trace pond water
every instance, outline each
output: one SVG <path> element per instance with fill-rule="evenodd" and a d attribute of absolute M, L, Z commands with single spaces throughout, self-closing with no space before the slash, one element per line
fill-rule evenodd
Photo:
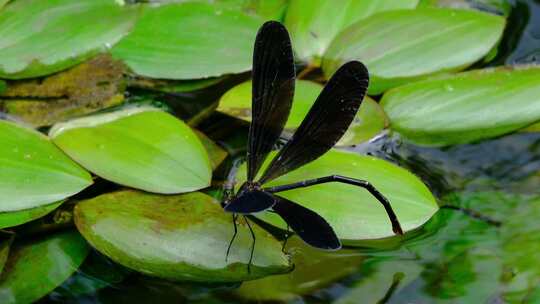
<path fill-rule="evenodd" d="M 540 303 L 540 172 L 540 133 L 518 133 L 474 144 L 463 145 L 442 149 L 418 147 L 404 142 L 395 134 L 383 134 L 371 142 L 352 148 L 356 152 L 384 158 L 410 170 L 423 180 L 437 197 L 440 204 L 468 208 L 502 225 L 497 225 L 455 210 L 442 208 L 424 227 L 408 234 L 403 240 L 393 239 L 367 242 L 360 248 L 348 248 L 336 253 L 324 253 L 311 250 L 293 238 L 286 249 L 293 253 L 296 269 L 290 274 L 240 284 L 226 285 L 180 284 L 153 279 L 137 274 L 115 264 L 96 252 L 92 252 L 79 271 L 39 303 L 227 303 L 273 301 L 300 303 Z M 498 54 L 488 65 L 540 62 L 540 1 L 513 1 L 507 30 Z M 246 125 L 215 113 L 202 127 L 206 133 L 236 155 L 242 155 L 246 136 Z M 209 95 L 219 95 L 221 91 L 213 88 L 200 94 L 159 97 L 181 112 L 197 112 L 201 110 L 200 102 L 195 106 L 190 102 Z M 134 97 L 142 92 L 132 91 Z M 233 83 L 227 83 L 224 87 L 231 87 Z"/>

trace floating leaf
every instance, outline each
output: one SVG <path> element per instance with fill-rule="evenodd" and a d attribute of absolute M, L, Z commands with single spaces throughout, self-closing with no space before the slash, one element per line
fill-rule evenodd
<path fill-rule="evenodd" d="M 42 134 L 30 129 L 25 128 L 14 123 L 0 120 L 0 141 L 2 145 L 0 152 L 0 195 L 1 199 L 0 212 L 24 211 L 24 217 L 30 216 L 28 212 L 32 213 L 36 210 L 29 210 L 37 207 L 50 208 L 45 206 L 63 199 L 77 193 L 92 183 L 91 175 L 71 160 Z M 0 217 L 14 218 L 23 214 L 15 215 L 2 214 Z"/>
<path fill-rule="evenodd" d="M 366 95 L 357 115 L 349 127 L 347 131 L 336 145 L 342 146 L 355 145 L 369 140 L 381 132 L 388 124 L 386 115 L 379 104 L 375 101 L 367 96 Z"/>
<path fill-rule="evenodd" d="M 208 4 L 200 3 L 166 4 L 158 7 L 144 6 L 142 14 L 133 31 L 111 50 L 114 56 L 125 61 L 128 66 L 137 74 L 148 77 L 174 79 L 194 79 L 220 76 L 224 74 L 244 72 L 251 69 L 251 56 L 255 35 L 262 20 L 235 10 L 222 9 Z"/>
<path fill-rule="evenodd" d="M 417 228 L 426 222 L 438 209 L 437 203 L 429 190 L 419 179 L 409 172 L 388 162 L 372 157 L 355 154 L 338 150 L 331 150 L 319 159 L 287 174 L 265 185 L 282 185 L 313 178 L 317 178 L 336 174 L 369 181 L 382 193 L 388 198 L 404 230 L 408 231 Z M 364 189 L 349 185 L 338 183 L 330 183 L 306 188 L 280 192 L 282 196 L 313 210 L 325 218 L 333 227 L 339 238 L 349 243 L 356 240 L 383 238 L 394 235 L 388 218 L 381 204 Z M 263 212 L 256 215 L 261 219 L 284 229 L 287 225 L 276 215 L 269 212 Z M 245 179 L 245 164 L 240 167 L 237 178 L 240 185 Z M 274 157 L 275 153 L 268 158 Z"/>
<path fill-rule="evenodd" d="M 11 81 L 7 91 L 0 96 L 0 108 L 4 112 L 14 116 L 36 127 L 49 126 L 57 122 L 117 105 L 123 102 L 124 98 L 125 83 L 123 75 L 124 69 L 122 64 L 112 60 L 109 56 L 103 55 L 94 58 L 89 61 L 76 66 L 66 71 L 38 80 Z"/>
<path fill-rule="evenodd" d="M 458 74 L 454 76 L 428 80 L 403 86 L 390 91 L 384 95 L 381 104 L 389 117 L 392 128 L 415 143 L 440 146 L 465 143 L 501 135 L 524 127 L 540 120 L 540 69 L 535 67 L 530 68 L 478 70 Z"/>
<path fill-rule="evenodd" d="M 75 223 L 86 239 L 98 250 L 118 263 L 148 275 L 173 280 L 211 282 L 235 282 L 259 278 L 267 275 L 284 273 L 290 270 L 288 260 L 281 250 L 281 244 L 270 235 L 256 225 L 252 224 L 256 237 L 256 242 L 251 273 L 247 269 L 252 239 L 244 220 L 240 217 L 238 225 L 238 234 L 233 244 L 227 262 L 225 258 L 228 246 L 233 234 L 232 215 L 225 213 L 214 199 L 204 194 L 196 192 L 172 196 L 163 196 L 133 191 L 121 191 L 102 195 L 79 203 L 75 209 Z"/>
<path fill-rule="evenodd" d="M 72 0 L 53 0 L 49 1 L 31 0 L 15 1 L 0 11 L 0 77 L 12 79 L 30 78 L 50 74 L 67 68 L 83 61 L 114 44 L 129 31 L 136 16 L 136 10 L 120 5 L 114 0 L 79 0 L 75 6 Z"/>
<path fill-rule="evenodd" d="M 47 294 L 67 279 L 74 272 L 84 260 L 89 250 L 89 248 L 83 238 L 76 232 L 71 231 L 56 234 L 43 238 L 37 241 L 21 243 L 14 243 L 8 260 L 0 278 L 0 303 L 30 303 L 39 299 Z"/>
<path fill-rule="evenodd" d="M 292 262 L 295 266 L 294 270 L 288 274 L 273 276 L 243 283 L 240 288 L 236 291 L 241 297 L 259 302 L 264 301 L 290 301 L 302 295 L 306 295 L 356 271 L 363 260 L 361 253 L 348 249 L 344 249 L 337 252 L 331 252 L 319 250 L 307 245 L 297 237 L 294 236 L 287 242 L 286 251 L 292 254 Z"/>
<path fill-rule="evenodd" d="M 219 8 L 242 11 L 249 14 L 261 16 L 266 20 L 280 20 L 284 12 L 287 5 L 287 0 L 266 0 L 262 1 L 258 0 L 146 0 L 145 2 L 160 4 L 180 3 L 187 2 L 197 2 L 210 4 Z"/>
<path fill-rule="evenodd" d="M 55 125 L 50 132 L 51 137 L 58 146 L 76 161 L 92 172 L 99 176 L 116 183 L 157 193 L 175 193 L 192 191 L 206 187 L 210 184 L 211 174 L 211 166 L 206 151 L 198 138 L 186 124 L 169 114 L 150 107 L 133 107 L 118 111 L 86 117 Z"/>
<path fill-rule="evenodd" d="M 370 94 L 378 94 L 392 87 L 433 74 L 463 69 L 486 55 L 500 39 L 504 29 L 505 21 L 502 17 L 474 11 L 449 9 L 424 8 L 415 10 L 400 10 L 378 13 L 351 26 L 338 35 L 324 55 L 322 67 L 326 75 L 331 75 L 342 64 L 351 60 L 359 60 L 365 63 L 370 70 L 371 82 L 369 89 Z"/>
<path fill-rule="evenodd" d="M 63 202 L 55 202 L 57 203 L 48 204 L 18 211 L 0 212 L 0 229 L 8 227 L 17 226 L 42 217 L 59 207 Z"/>
<path fill-rule="evenodd" d="M 513 6 L 506 0 L 440 0 L 421 0 L 419 6 L 420 7 L 434 7 L 445 8 L 468 9 L 474 9 L 491 13 L 501 15 L 508 16 Z"/>
<path fill-rule="evenodd" d="M 338 144 L 342 145 L 357 144 L 371 138 L 382 130 L 385 126 L 385 118 L 384 113 L 375 101 L 366 96 L 358 114 L 343 138 Z M 317 98 L 322 89 L 320 84 L 299 79 L 296 83 L 295 94 L 291 111 L 288 119 L 285 128 L 291 131 L 295 130 L 300 124 Z M 221 97 L 217 110 L 224 113 L 246 121 L 251 121 L 251 93 L 252 81 L 247 81 L 232 88 Z"/>
<path fill-rule="evenodd" d="M 203 145 L 207 152 L 211 163 L 212 169 L 215 169 L 224 161 L 228 154 L 226 151 L 214 142 L 203 133 L 196 130 L 194 131 Z"/>
<path fill-rule="evenodd" d="M 289 5 L 284 23 L 290 32 L 293 45 L 298 59 L 305 61 L 319 60 L 329 46 L 331 41 L 344 29 L 354 23 L 378 12 L 390 10 L 403 9 L 411 9 L 416 7 L 418 0 L 366 0 L 362 1 L 350 0 L 333 1 L 329 0 L 293 0 Z"/>

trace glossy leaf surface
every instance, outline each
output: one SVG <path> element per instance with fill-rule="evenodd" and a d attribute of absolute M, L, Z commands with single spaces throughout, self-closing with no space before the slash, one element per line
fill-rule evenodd
<path fill-rule="evenodd" d="M 50 132 L 50 136 L 56 144 L 76 161 L 92 172 L 99 176 L 120 184 L 152 192 L 163 193 L 177 193 L 197 190 L 208 186 L 211 178 L 211 164 L 203 145 L 192 130 L 186 124 L 169 114 L 150 107 L 132 107 L 118 111 L 97 115 L 90 116 L 55 125 Z"/>
<path fill-rule="evenodd" d="M 233 235 L 232 214 L 225 213 L 216 201 L 209 196 L 198 192 L 172 196 L 162 196 L 133 191 L 120 191 L 99 196 L 78 204 L 75 210 L 75 221 L 78 228 L 87 240 L 98 250 L 120 264 L 151 276 L 180 281 L 223 282 L 233 282 L 253 279 L 272 274 L 284 273 L 289 270 L 289 261 L 282 252 L 280 243 L 266 232 L 252 223 L 257 239 L 251 272 L 247 271 L 251 242 L 251 235 L 243 219 L 239 219 L 237 237 L 232 247 L 227 262 L 225 258 L 228 245 Z"/>

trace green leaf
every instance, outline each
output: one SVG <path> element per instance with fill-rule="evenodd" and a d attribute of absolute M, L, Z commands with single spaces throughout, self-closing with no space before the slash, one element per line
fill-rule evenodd
<path fill-rule="evenodd" d="M 0 81 L 0 94 L 1 94 L 7 89 L 7 85 L 5 81 L 1 80 Z"/>
<path fill-rule="evenodd" d="M 195 79 L 211 77 L 232 73 L 238 73 L 250 70 L 253 44 L 256 32 L 262 20 L 235 10 L 222 9 L 208 4 L 200 3 L 182 3 L 157 6 L 159 7 L 144 6 L 142 14 L 133 31 L 112 49 L 113 55 L 122 60 L 137 74 L 147 77 L 173 79 Z"/>
<path fill-rule="evenodd" d="M 248 282 L 243 283 L 236 293 L 243 298 L 257 302 L 270 301 L 288 301 L 293 300 L 299 296 L 309 294 L 350 274 L 356 272 L 364 259 L 361 253 L 355 250 L 347 249 L 343 249 L 338 252 L 330 252 L 317 249 L 307 245 L 297 237 L 293 236 L 287 243 L 285 251 L 292 255 L 292 262 L 295 266 L 294 270 L 288 274 L 272 276 Z"/>
<path fill-rule="evenodd" d="M 220 164 L 224 161 L 228 154 L 226 151 L 200 131 L 194 130 L 194 131 L 201 142 L 205 149 L 208 154 L 211 164 L 212 169 L 214 170 L 219 167 Z"/>
<path fill-rule="evenodd" d="M 55 202 L 57 203 L 48 204 L 32 208 L 17 211 L 1 212 L 0 215 L 0 229 L 11 227 L 23 224 L 28 222 L 42 217 L 54 210 L 62 204 L 62 202 Z"/>
<path fill-rule="evenodd" d="M 0 152 L 0 181 L 0 197 L 2 197 L 2 203 L 0 207 L 0 212 L 9 212 L 25 210 L 43 206 L 56 202 L 75 194 L 93 183 L 90 174 L 75 163 L 63 153 L 46 137 L 40 133 L 23 127 L 11 122 L 0 120 L 0 141 L 2 145 Z"/>
<path fill-rule="evenodd" d="M 334 38 L 344 29 L 354 23 L 378 12 L 390 10 L 403 9 L 411 9 L 416 7 L 418 0 L 362 0 L 364 1 L 350 0 L 333 1 L 329 0 L 292 0 L 288 8 L 285 20 L 285 24 L 290 32 L 293 45 L 297 59 L 305 61 L 321 60 L 320 59 Z"/>
<path fill-rule="evenodd" d="M 488 53 L 501 37 L 505 26 L 505 21 L 502 17 L 474 11 L 465 10 L 425 8 L 426 9 L 390 11 L 376 14 L 351 26 L 338 35 L 324 55 L 322 67 L 326 75 L 330 76 L 342 64 L 351 60 L 360 60 L 366 64 L 372 77 L 369 89 L 370 94 L 379 94 L 392 87 L 433 74 L 460 70 L 479 60 Z"/>
<path fill-rule="evenodd" d="M 343 138 L 338 144 L 343 145 L 357 144 L 371 138 L 378 133 L 385 127 L 386 119 L 382 110 L 375 101 L 366 96 L 358 114 Z M 296 82 L 295 94 L 291 111 L 285 127 L 289 131 L 295 130 L 300 124 L 317 98 L 323 87 L 319 84 L 314 82 L 302 80 Z M 221 97 L 217 111 L 227 114 L 246 121 L 251 121 L 251 92 L 252 82 L 248 81 L 234 87 L 228 91 Z"/>
<path fill-rule="evenodd" d="M 471 71 L 444 78 L 428 80 L 403 86 L 390 91 L 384 95 L 381 104 L 389 117 L 392 128 L 410 140 L 418 144 L 439 146 L 466 143 L 497 136 L 520 129 L 540 120 L 540 69 L 535 67 L 529 68 L 507 68 Z"/>
<path fill-rule="evenodd" d="M 320 158 L 269 183 L 264 186 L 282 185 L 309 179 L 327 176 L 336 174 L 369 181 L 384 195 L 388 198 L 405 232 L 414 229 L 425 223 L 438 209 L 437 203 L 428 188 L 413 174 L 388 162 L 372 157 L 355 154 L 333 149 Z M 340 239 L 348 243 L 359 240 L 383 238 L 394 235 L 388 218 L 381 204 L 364 189 L 340 183 L 329 183 L 312 187 L 281 192 L 280 195 L 313 210 L 325 218 L 332 226 Z M 284 229 L 287 225 L 276 215 L 269 212 L 264 212 L 256 215 L 261 219 Z M 245 179 L 245 164 L 240 167 L 237 178 L 240 185 Z M 266 163 L 273 157 L 276 153 L 272 153 Z"/>
<path fill-rule="evenodd" d="M 122 6 L 113 0 L 78 0 L 75 6 L 72 0 L 53 0 L 49 1 L 33 0 L 23 0 L 13 2 L 0 11 L 0 77 L 12 79 L 30 78 L 50 74 L 64 69 L 81 62 L 113 45 L 130 30 L 136 15 L 136 10 Z"/>
<path fill-rule="evenodd" d="M 441 0 L 421 0 L 418 7 L 434 7 L 445 8 L 468 9 L 474 9 L 495 14 L 503 15 L 508 16 L 512 9 L 512 6 L 510 2 L 506 0 Z"/>
<path fill-rule="evenodd" d="M 242 217 L 238 222 L 238 234 L 232 246 L 227 262 L 225 258 L 228 246 L 233 234 L 232 215 L 224 212 L 214 199 L 204 194 L 196 192 L 172 196 L 163 196 L 133 191 L 121 191 L 102 195 L 79 203 L 75 209 L 75 222 L 80 232 L 99 251 L 122 265 L 148 275 L 172 280 L 210 282 L 234 282 L 254 279 L 273 274 L 284 273 L 290 270 L 289 260 L 281 251 L 281 244 L 265 231 L 252 223 L 257 240 L 250 273 L 247 269 L 251 248 L 251 235 Z"/>
<path fill-rule="evenodd" d="M 97 175 L 113 182 L 131 187 L 159 193 L 176 193 L 192 191 L 207 187 L 210 183 L 211 175 L 211 165 L 207 154 L 201 142 L 190 128 L 180 120 L 169 114 L 150 107 L 132 107 L 127 109 L 82 118 L 55 125 L 50 131 L 50 135 L 53 141 L 72 158 L 86 168 Z"/>
<path fill-rule="evenodd" d="M 242 11 L 245 13 L 259 16 L 266 20 L 280 20 L 286 8 L 288 0 L 266 0 L 262 1 L 258 0 L 146 0 L 145 2 L 160 4 L 180 3 L 187 2 L 197 2 L 210 4 L 216 7 L 223 9 Z"/>
<path fill-rule="evenodd" d="M 84 260 L 89 251 L 89 248 L 83 238 L 77 232 L 71 231 L 51 235 L 33 242 L 19 243 L 14 243 L 8 260 L 0 278 L 0 303 L 31 303 L 46 295 L 63 282 L 74 273 Z"/>

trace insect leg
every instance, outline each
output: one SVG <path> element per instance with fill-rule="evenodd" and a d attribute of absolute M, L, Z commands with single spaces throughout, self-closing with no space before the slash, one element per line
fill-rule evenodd
<path fill-rule="evenodd" d="M 332 182 L 336 182 L 348 184 L 364 188 L 380 202 L 383 206 L 391 222 L 394 233 L 399 234 L 403 234 L 403 231 L 395 213 L 392 208 L 387 198 L 383 195 L 370 183 L 368 181 L 351 178 L 338 175 L 329 176 L 313 179 L 302 181 L 295 183 L 286 185 L 264 188 L 264 191 L 275 193 L 294 189 L 312 186 L 314 185 Z"/>
<path fill-rule="evenodd" d="M 232 215 L 234 230 L 234 231 L 233 235 L 230 241 L 226 252 L 226 256 L 225 261 L 227 262 L 228 257 L 230 252 L 230 250 L 235 239 L 237 235 L 237 225 L 236 220 L 238 215 L 234 213 Z"/>
<path fill-rule="evenodd" d="M 285 248 L 289 238 L 293 235 L 292 234 L 290 231 L 290 227 L 287 223 L 287 230 L 284 241 L 282 245 L 282 252 L 285 253 Z"/>
<path fill-rule="evenodd" d="M 252 241 L 250 256 L 247 268 L 248 269 L 248 273 L 251 273 L 251 265 L 252 263 L 255 246 L 256 238 L 253 230 L 250 223 L 249 222 L 247 217 L 245 216 L 243 216 L 246 223 L 248 227 L 252 237 L 253 243 Z"/>

